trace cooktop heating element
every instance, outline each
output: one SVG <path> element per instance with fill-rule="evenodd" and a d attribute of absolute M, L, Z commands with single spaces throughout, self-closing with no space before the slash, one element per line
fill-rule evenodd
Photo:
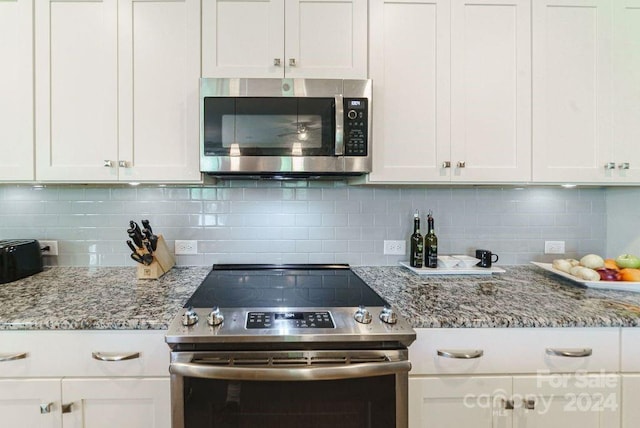
<path fill-rule="evenodd" d="M 177 344 L 198 343 L 222 344 L 241 343 L 278 343 L 282 344 L 324 342 L 339 343 L 398 342 L 408 346 L 415 338 L 415 333 L 409 325 L 397 315 L 387 302 L 372 289 L 345 264 L 318 265 L 258 265 L 214 265 L 212 270 L 185 304 L 184 308 L 173 321 L 166 336 L 167 343 L 174 348 Z"/>

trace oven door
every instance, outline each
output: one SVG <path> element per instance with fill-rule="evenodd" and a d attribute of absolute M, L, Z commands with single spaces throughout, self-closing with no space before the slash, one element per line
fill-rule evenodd
<path fill-rule="evenodd" d="M 406 350 L 354 351 L 325 351 L 173 352 L 171 358 L 172 420 L 173 428 L 247 428 L 251 427 L 276 428 L 289 428 L 305 426 L 320 428 L 408 428 L 407 396 L 409 363 Z"/>

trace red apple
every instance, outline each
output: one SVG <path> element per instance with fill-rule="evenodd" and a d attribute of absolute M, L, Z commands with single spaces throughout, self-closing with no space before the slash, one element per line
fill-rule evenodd
<path fill-rule="evenodd" d="M 619 271 L 614 269 L 606 268 L 598 268 L 596 270 L 600 276 L 601 281 L 620 281 L 621 279 L 621 275 Z"/>

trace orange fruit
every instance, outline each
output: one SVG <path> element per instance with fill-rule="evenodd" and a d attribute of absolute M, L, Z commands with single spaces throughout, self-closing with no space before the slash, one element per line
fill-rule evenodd
<path fill-rule="evenodd" d="M 610 269 L 618 270 L 620 269 L 617 265 L 614 259 L 609 258 L 604 260 L 605 264 L 604 267 Z"/>
<path fill-rule="evenodd" d="M 640 269 L 632 268 L 624 268 L 620 270 L 621 278 L 622 281 L 629 281 L 640 282 Z"/>

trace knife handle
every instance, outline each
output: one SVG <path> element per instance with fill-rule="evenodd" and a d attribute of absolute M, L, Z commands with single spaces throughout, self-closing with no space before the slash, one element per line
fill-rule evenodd
<path fill-rule="evenodd" d="M 141 222 L 144 228 L 148 230 L 149 232 L 149 234 L 153 234 L 153 231 L 150 225 L 150 224 L 149 220 L 145 219 L 144 218 Z"/>
<path fill-rule="evenodd" d="M 137 253 L 137 249 L 136 248 L 133 244 L 131 240 L 127 240 L 126 242 L 130 249 L 135 253 Z"/>

